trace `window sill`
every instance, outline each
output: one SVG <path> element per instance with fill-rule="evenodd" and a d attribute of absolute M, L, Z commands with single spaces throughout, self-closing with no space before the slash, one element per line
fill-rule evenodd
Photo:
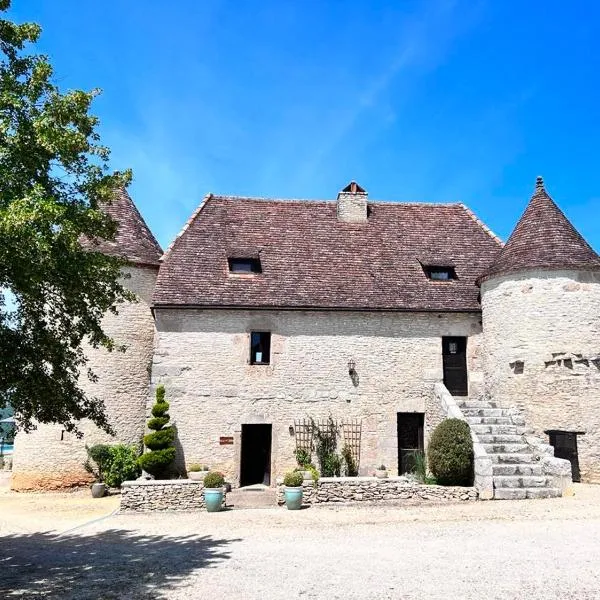
<path fill-rule="evenodd" d="M 270 364 L 270 362 L 250 362 L 251 366 L 269 366 Z"/>

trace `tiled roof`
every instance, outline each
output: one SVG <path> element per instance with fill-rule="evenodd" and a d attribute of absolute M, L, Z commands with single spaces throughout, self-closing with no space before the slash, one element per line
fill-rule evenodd
<path fill-rule="evenodd" d="M 501 243 L 461 204 L 425 204 L 369 203 L 368 223 L 345 223 L 337 219 L 335 202 L 270 200 L 219 196 L 208 196 L 166 253 L 161 266 L 153 299 L 155 306 L 322 308 L 331 309 L 476 311 L 480 308 L 475 280 L 489 267 L 500 251 Z M 228 272 L 228 257 L 244 255 L 261 257 L 262 274 L 233 275 Z M 420 261 L 425 257 L 434 264 L 450 260 L 459 279 L 445 282 L 427 279 Z"/>
<path fill-rule="evenodd" d="M 600 258 L 573 226 L 546 192 L 542 178 L 538 176 L 535 191 L 530 202 L 505 246 L 496 260 L 481 278 L 481 282 L 491 277 L 519 271 L 534 269 L 552 270 L 571 269 L 600 270 Z"/>
<path fill-rule="evenodd" d="M 92 242 L 83 242 L 86 247 L 111 255 L 122 257 L 135 264 L 159 266 L 162 250 L 126 190 L 120 190 L 110 204 L 103 204 L 102 209 L 119 224 L 114 241 L 100 240 Z"/>

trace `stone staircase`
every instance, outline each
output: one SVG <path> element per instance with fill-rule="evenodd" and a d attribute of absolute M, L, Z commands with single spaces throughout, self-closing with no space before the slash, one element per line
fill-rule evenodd
<path fill-rule="evenodd" d="M 525 424 L 523 418 L 514 414 L 508 409 L 499 408 L 494 402 L 474 401 L 465 401 L 459 406 L 471 428 L 493 463 L 494 499 L 515 499 L 560 497 L 562 493 L 560 489 L 553 486 L 552 478 L 545 476 L 542 467 L 533 451 L 524 438 Z"/>

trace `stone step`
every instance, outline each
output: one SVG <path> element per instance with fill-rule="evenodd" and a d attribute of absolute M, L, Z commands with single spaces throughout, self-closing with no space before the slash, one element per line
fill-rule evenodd
<path fill-rule="evenodd" d="M 529 446 L 524 443 L 503 443 L 499 444 L 493 443 L 482 443 L 483 447 L 488 454 L 501 454 L 520 453 L 524 453 L 529 450 Z"/>
<path fill-rule="evenodd" d="M 541 476 L 518 476 L 511 475 L 507 476 L 493 476 L 494 488 L 531 488 L 548 487 L 549 481 L 547 477 Z"/>
<path fill-rule="evenodd" d="M 499 408 L 466 408 L 462 410 L 463 414 L 467 417 L 475 416 L 486 417 L 509 417 L 510 413 L 507 409 Z"/>
<path fill-rule="evenodd" d="M 498 434 L 517 435 L 517 425 L 490 424 L 474 423 L 476 424 L 471 424 L 471 428 L 478 436 L 487 434 L 491 434 L 495 435 Z"/>
<path fill-rule="evenodd" d="M 541 476 L 543 472 L 541 465 L 527 464 L 493 464 L 493 475 L 497 476 L 509 475 Z"/>
<path fill-rule="evenodd" d="M 538 462 L 531 453 L 524 454 L 520 453 L 502 453 L 498 454 L 492 453 L 488 453 L 488 456 L 493 463 L 498 464 L 529 464 Z"/>
<path fill-rule="evenodd" d="M 491 417 L 471 416 L 467 416 L 466 421 L 470 424 L 504 424 L 509 425 L 513 424 L 511 417 Z"/>
<path fill-rule="evenodd" d="M 524 499 L 528 498 L 532 499 L 537 498 L 553 498 L 561 496 L 561 491 L 557 488 L 498 488 L 494 490 L 494 499 L 503 500 L 509 500 Z"/>
<path fill-rule="evenodd" d="M 267 486 L 257 485 L 255 486 L 249 486 L 242 488 L 237 488 L 226 494 L 226 505 L 228 508 L 241 509 L 264 508 L 268 508 L 277 506 L 276 490 Z"/>
<path fill-rule="evenodd" d="M 508 444 L 524 443 L 523 437 L 521 435 L 511 434 L 500 434 L 494 433 L 492 434 L 478 434 L 478 438 L 481 443 L 486 444 L 503 444 L 510 443 Z"/>
<path fill-rule="evenodd" d="M 553 498 L 563 497 L 560 488 L 544 487 L 546 488 L 535 488 L 527 489 L 527 498 L 530 499 Z"/>
<path fill-rule="evenodd" d="M 499 408 L 495 402 L 475 401 L 465 401 L 459 404 L 459 408 L 463 409 L 478 408 Z"/>

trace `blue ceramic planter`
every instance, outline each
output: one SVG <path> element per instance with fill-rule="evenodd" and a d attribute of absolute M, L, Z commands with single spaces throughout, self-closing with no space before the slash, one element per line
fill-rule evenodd
<path fill-rule="evenodd" d="M 303 487 L 284 487 L 284 494 L 286 505 L 289 510 L 297 510 L 301 509 L 302 504 L 303 492 Z"/>
<path fill-rule="evenodd" d="M 224 492 L 223 488 L 204 488 L 204 495 L 207 512 L 216 512 L 221 511 Z"/>

